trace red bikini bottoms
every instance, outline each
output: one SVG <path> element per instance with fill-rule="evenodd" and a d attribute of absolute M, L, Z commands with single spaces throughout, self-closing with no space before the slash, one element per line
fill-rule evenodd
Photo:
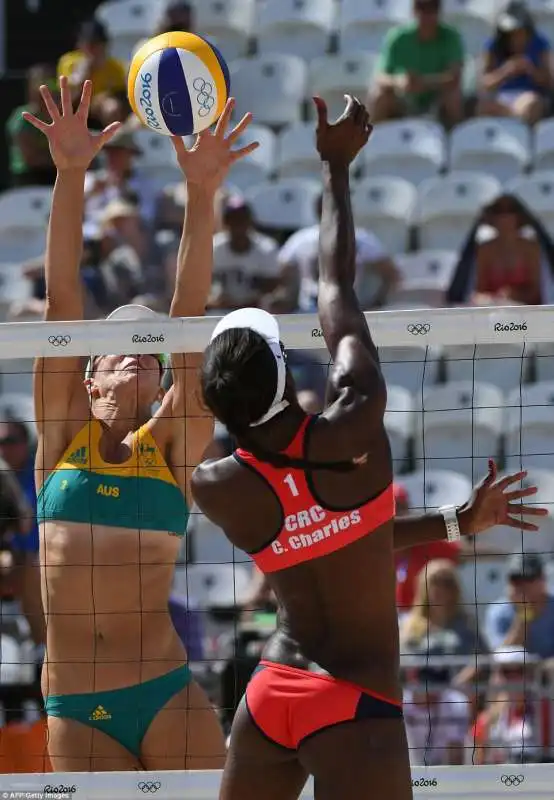
<path fill-rule="evenodd" d="M 270 742 L 295 751 L 307 738 L 335 725 L 368 718 L 403 718 L 401 703 L 361 689 L 355 685 L 335 678 L 272 662 L 261 661 L 246 690 L 245 700 L 250 717 L 257 728 Z"/>

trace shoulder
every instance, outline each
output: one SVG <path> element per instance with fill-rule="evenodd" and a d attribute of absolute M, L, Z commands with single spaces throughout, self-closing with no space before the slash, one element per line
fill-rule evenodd
<path fill-rule="evenodd" d="M 202 510 L 212 517 L 218 506 L 220 497 L 226 493 L 234 473 L 233 465 L 237 462 L 231 457 L 208 459 L 197 466 L 191 477 L 191 490 L 195 501 Z"/>
<path fill-rule="evenodd" d="M 18 131 L 23 127 L 29 127 L 31 130 L 31 126 L 26 123 L 22 116 L 23 111 L 27 110 L 26 106 L 22 105 L 15 108 L 10 114 L 7 119 L 6 124 L 6 128 L 9 132 L 14 133 Z"/>
<path fill-rule="evenodd" d="M 221 231 L 214 234 L 213 239 L 213 245 L 214 251 L 217 247 L 217 249 L 221 249 L 226 246 L 227 246 L 228 242 L 228 235 L 226 231 Z"/>
<path fill-rule="evenodd" d="M 356 245 L 361 255 L 369 260 L 377 260 L 384 257 L 386 255 L 386 251 L 382 243 L 376 235 L 371 231 L 361 228 L 356 228 L 355 235 L 356 241 Z"/>
<path fill-rule="evenodd" d="M 457 44 L 462 42 L 462 37 L 459 31 L 453 26 L 447 23 L 441 22 L 439 25 L 439 31 L 441 36 L 444 41 L 453 42 Z"/>
<path fill-rule="evenodd" d="M 416 33 L 416 25 L 412 23 L 401 24 L 390 29 L 385 38 L 385 45 L 390 46 L 412 41 L 415 37 Z"/>
<path fill-rule="evenodd" d="M 65 70 L 71 72 L 78 63 L 83 59 L 83 55 L 78 51 L 69 51 L 61 56 L 58 63 L 58 74 L 63 74 Z"/>
<path fill-rule="evenodd" d="M 446 711 L 445 715 L 449 720 L 462 719 L 466 719 L 469 713 L 469 704 L 467 696 L 462 692 L 456 689 L 448 688 L 443 693 L 440 705 L 444 707 Z"/>
<path fill-rule="evenodd" d="M 280 253 L 281 257 L 292 257 L 297 254 L 297 252 L 317 241 L 319 234 L 319 229 L 317 226 L 308 228 L 301 229 L 291 235 L 287 240 L 281 249 Z"/>
<path fill-rule="evenodd" d="M 514 611 L 512 604 L 505 598 L 501 598 L 498 602 L 493 603 L 489 605 L 486 611 L 486 619 L 491 625 L 500 624 L 510 620 L 513 617 Z"/>
<path fill-rule="evenodd" d="M 107 58 L 105 65 L 105 69 L 111 74 L 115 76 L 126 76 L 126 69 L 124 64 L 118 59 L 112 56 Z"/>
<path fill-rule="evenodd" d="M 263 253 L 268 255 L 272 255 L 277 254 L 278 246 L 275 240 L 270 237 L 264 235 L 256 232 L 252 235 L 252 240 L 258 250 Z"/>
<path fill-rule="evenodd" d="M 531 44 L 536 50 L 540 51 L 551 50 L 550 40 L 543 34 L 537 31 L 536 31 L 532 40 Z"/>

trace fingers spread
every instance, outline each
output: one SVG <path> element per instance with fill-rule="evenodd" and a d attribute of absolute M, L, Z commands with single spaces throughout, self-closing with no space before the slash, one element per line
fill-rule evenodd
<path fill-rule="evenodd" d="M 21 114 L 23 118 L 37 129 L 45 134 L 49 131 L 50 125 L 42 121 L 32 114 L 25 111 Z"/>
<path fill-rule="evenodd" d="M 184 142 L 183 137 L 175 136 L 171 138 L 173 146 L 178 158 L 179 159 L 187 156 L 188 152 Z"/>
<path fill-rule="evenodd" d="M 510 492 L 505 493 L 505 498 L 509 501 L 513 501 L 534 495 L 538 491 L 537 487 L 528 487 L 528 488 L 517 490 Z"/>
<path fill-rule="evenodd" d="M 507 513 L 511 515 L 517 514 L 523 516 L 548 516 L 549 510 L 543 507 L 537 506 L 531 506 L 515 504 L 510 504 L 508 507 Z"/>
<path fill-rule="evenodd" d="M 251 113 L 246 113 L 240 121 L 230 133 L 228 137 L 227 136 L 227 141 L 232 144 L 237 140 L 250 124 L 252 121 L 253 117 Z"/>
<path fill-rule="evenodd" d="M 115 122 L 107 126 L 97 138 L 97 145 L 98 149 L 102 148 L 106 143 L 110 141 L 120 128 L 121 128 L 122 124 L 121 122 Z"/>
<path fill-rule="evenodd" d="M 535 532 L 539 531 L 539 527 L 537 525 L 520 520 L 508 517 L 503 524 L 510 528 L 514 528 L 519 530 L 531 532 Z"/>
<path fill-rule="evenodd" d="M 76 116 L 77 115 L 80 119 L 88 119 L 90 107 L 92 96 L 92 81 L 88 80 L 84 83 L 80 101 Z"/>
<path fill-rule="evenodd" d="M 235 98 L 229 98 L 221 115 L 217 123 L 215 130 L 215 135 L 219 137 L 223 137 L 227 129 L 235 104 Z"/>
<path fill-rule="evenodd" d="M 325 127 L 328 123 L 328 115 L 327 106 L 324 100 L 320 97 L 314 95 L 313 100 L 316 109 L 318 120 L 318 127 Z"/>
<path fill-rule="evenodd" d="M 512 474 L 505 477 L 496 484 L 496 486 L 500 491 L 504 491 L 508 486 L 521 480 L 526 477 L 528 471 L 522 471 L 517 473 Z"/>
<path fill-rule="evenodd" d="M 259 147 L 259 142 L 253 142 L 248 145 L 238 150 L 231 153 L 231 162 L 234 163 L 239 160 L 243 158 L 255 150 Z"/>
<path fill-rule="evenodd" d="M 61 99 L 61 103 L 62 115 L 65 117 L 74 115 L 73 114 L 72 98 L 68 80 L 66 76 L 61 76 L 59 80 Z"/>
<path fill-rule="evenodd" d="M 46 85 L 42 85 L 40 88 L 40 93 L 42 97 L 45 104 L 47 110 L 51 117 L 52 121 L 60 120 L 60 113 L 58 108 L 52 97 L 51 93 Z"/>

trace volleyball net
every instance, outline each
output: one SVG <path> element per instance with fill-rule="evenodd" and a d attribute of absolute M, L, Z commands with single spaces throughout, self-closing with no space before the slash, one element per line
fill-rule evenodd
<path fill-rule="evenodd" d="M 417 646 L 400 645 L 406 721 L 413 765 L 414 797 L 485 797 L 552 798 L 553 771 L 549 766 L 554 748 L 554 705 L 550 658 L 554 656 L 554 524 L 552 516 L 542 519 L 540 534 L 500 526 L 467 542 L 457 554 L 420 555 L 424 589 L 408 553 L 396 562 L 401 630 L 426 624 L 424 640 Z M 529 470 L 524 482 L 539 487 L 531 503 L 554 508 L 554 307 L 483 309 L 431 309 L 367 313 L 367 319 L 379 352 L 388 388 L 386 420 L 393 457 L 400 514 L 466 503 L 475 482 L 486 474 L 490 457 L 495 459 L 501 473 Z M 173 600 L 184 616 L 182 638 L 188 647 L 193 673 L 209 694 L 227 731 L 245 686 L 265 642 L 276 626 L 272 606 L 243 608 L 252 577 L 249 557 L 229 545 L 222 534 L 193 509 L 188 536 L 175 570 Z M 44 740 L 27 738 L 24 728 L 42 724 L 25 707 L 25 687 L 33 682 L 27 658 L 13 644 L 14 637 L 6 625 L 11 601 L 3 600 L 1 621 L 0 700 L 6 711 L 17 688 L 20 714 L 5 714 L 0 733 L 0 797 L 136 798 L 146 796 L 211 800 L 218 796 L 218 772 L 131 772 L 47 773 Z M 90 356 L 100 353 L 202 352 L 217 321 L 210 317 L 197 319 L 52 323 L 12 323 L 0 325 L 0 422 L 6 409 L 32 424 L 32 360 L 37 357 Z M 330 361 L 316 316 L 310 315 L 280 316 L 281 334 L 298 387 L 307 402 L 321 404 Z M 523 642 L 506 649 L 501 641 L 510 631 L 509 616 L 493 610 L 505 608 L 510 590 L 509 573 L 514 555 L 532 554 L 521 570 L 539 566 L 538 578 L 547 591 L 543 600 L 511 595 L 515 603 L 530 607 Z M 445 576 L 455 583 L 456 619 L 440 630 L 419 610 L 440 602 L 440 582 Z M 39 749 L 34 774 L 13 753 Z M 314 797 L 310 783 L 302 797 Z"/>

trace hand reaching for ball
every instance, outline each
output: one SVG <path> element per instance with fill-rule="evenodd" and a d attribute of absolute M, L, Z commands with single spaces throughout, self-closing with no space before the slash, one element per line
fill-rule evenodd
<path fill-rule="evenodd" d="M 246 114 L 227 136 L 226 133 L 234 106 L 234 99 L 230 98 L 213 132 L 209 130 L 204 131 L 197 136 L 194 146 L 188 151 L 181 137 L 176 137 L 172 139 L 177 156 L 178 162 L 189 187 L 197 186 L 208 192 L 215 192 L 224 181 L 231 166 L 239 160 L 255 150 L 259 146 L 259 142 L 253 142 L 243 147 L 233 150 L 233 146 L 252 121 L 251 113 Z"/>
<path fill-rule="evenodd" d="M 92 94 L 92 81 L 85 81 L 80 102 L 76 111 L 73 110 L 71 93 L 67 77 L 63 76 L 60 79 L 61 101 L 61 113 L 48 88 L 44 85 L 40 87 L 40 92 L 51 119 L 51 123 L 44 122 L 28 112 L 23 112 L 23 118 L 47 137 L 53 161 L 59 172 L 74 170 L 86 171 L 102 147 L 113 137 L 120 127 L 122 123 L 114 122 L 97 135 L 90 132 L 88 128 L 88 118 Z"/>

